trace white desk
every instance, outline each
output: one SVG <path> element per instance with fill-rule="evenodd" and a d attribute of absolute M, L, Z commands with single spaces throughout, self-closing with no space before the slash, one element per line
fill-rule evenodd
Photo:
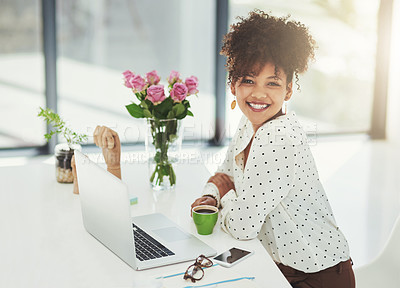
<path fill-rule="evenodd" d="M 190 262 L 183 263 L 144 271 L 135 271 L 86 232 L 82 224 L 79 196 L 72 193 L 72 185 L 56 183 L 55 170 L 52 157 L 36 157 L 25 162 L 21 159 L 19 165 L 0 167 L 0 287 L 130 287 L 135 279 L 165 275 L 184 271 Z M 123 167 L 122 178 L 139 198 L 139 204 L 132 206 L 132 214 L 136 215 L 155 212 L 163 212 L 181 226 L 213 247 L 220 253 L 234 245 L 245 247 L 255 250 L 255 255 L 229 269 L 229 273 L 235 271 L 241 276 L 255 276 L 259 287 L 291 288 L 258 240 L 237 241 L 216 227 L 213 234 L 209 236 L 201 236 L 196 233 L 195 227 L 190 217 L 190 205 L 201 192 L 203 185 L 210 175 L 203 165 L 186 163 L 177 167 L 177 186 L 175 191 L 157 192 L 152 191 L 147 184 L 147 166 L 126 163 Z"/>

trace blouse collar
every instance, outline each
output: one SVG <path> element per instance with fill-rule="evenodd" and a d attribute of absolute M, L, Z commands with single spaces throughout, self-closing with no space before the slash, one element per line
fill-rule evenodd
<path fill-rule="evenodd" d="M 239 125 L 239 132 L 235 140 L 237 149 L 235 152 L 235 156 L 239 155 L 247 146 L 250 142 L 253 137 L 254 133 L 253 125 L 247 118 L 247 117 L 243 115 Z M 263 130 L 263 128 L 271 127 L 275 126 L 283 121 L 292 121 L 295 116 L 295 112 L 292 111 L 287 114 L 279 116 L 272 120 L 265 123 L 258 129 L 256 134 Z"/>

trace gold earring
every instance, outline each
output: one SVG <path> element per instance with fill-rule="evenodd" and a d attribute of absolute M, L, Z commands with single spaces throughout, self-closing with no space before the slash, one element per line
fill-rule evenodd
<path fill-rule="evenodd" d="M 231 103 L 231 109 L 233 110 L 236 106 L 236 99 L 234 99 Z"/>

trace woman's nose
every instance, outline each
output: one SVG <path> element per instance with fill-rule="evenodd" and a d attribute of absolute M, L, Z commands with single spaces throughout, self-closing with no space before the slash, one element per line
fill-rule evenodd
<path fill-rule="evenodd" d="M 265 98 L 268 96 L 264 93 L 253 93 L 252 96 L 253 98 L 262 99 L 260 98 Z"/>
<path fill-rule="evenodd" d="M 264 98 L 267 97 L 267 93 L 264 90 L 264 89 L 256 87 L 252 92 L 252 97 L 260 99 L 260 98 Z"/>

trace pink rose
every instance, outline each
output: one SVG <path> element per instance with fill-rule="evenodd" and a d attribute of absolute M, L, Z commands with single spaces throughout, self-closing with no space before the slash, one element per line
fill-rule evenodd
<path fill-rule="evenodd" d="M 145 79 L 144 79 L 139 75 L 133 75 L 129 80 L 129 82 L 132 87 L 135 91 L 136 92 L 140 92 L 145 88 L 146 84 Z"/>
<path fill-rule="evenodd" d="M 184 84 L 180 83 L 175 83 L 170 93 L 172 99 L 177 102 L 183 101 L 186 97 L 188 92 L 188 88 Z"/>
<path fill-rule="evenodd" d="M 129 78 L 135 74 L 129 70 L 127 70 L 122 73 L 126 79 L 127 78 L 129 77 Z"/>
<path fill-rule="evenodd" d="M 198 78 L 194 76 L 190 76 L 192 77 L 186 78 L 185 83 L 188 89 L 188 94 L 190 95 L 195 94 L 199 92 L 197 88 L 198 86 Z"/>
<path fill-rule="evenodd" d="M 172 70 L 169 77 L 168 78 L 168 82 L 169 84 L 173 84 L 178 81 L 180 76 L 179 72 Z"/>
<path fill-rule="evenodd" d="M 151 85 L 155 85 L 159 83 L 160 82 L 160 78 L 155 70 L 152 71 L 147 73 L 146 72 L 146 76 L 147 82 Z"/>
<path fill-rule="evenodd" d="M 152 103 L 156 105 L 160 103 L 165 99 L 164 86 L 162 85 L 151 85 L 147 90 L 147 94 L 146 99 L 150 100 Z"/>
<path fill-rule="evenodd" d="M 129 70 L 126 70 L 126 71 L 122 73 L 124 77 L 125 85 L 125 86 L 129 88 L 133 88 L 130 82 L 130 80 L 134 75 L 134 73 Z"/>

